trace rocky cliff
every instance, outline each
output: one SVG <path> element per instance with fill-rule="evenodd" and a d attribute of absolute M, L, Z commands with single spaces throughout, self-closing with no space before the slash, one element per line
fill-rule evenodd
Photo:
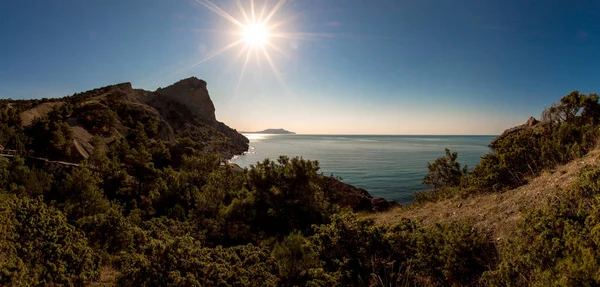
<path fill-rule="evenodd" d="M 156 90 L 156 93 L 170 99 L 185 105 L 193 114 L 210 123 L 216 122 L 215 112 L 215 108 L 207 89 L 207 83 L 203 80 L 198 79 L 195 77 L 190 77 L 165 88 L 160 88 Z"/>

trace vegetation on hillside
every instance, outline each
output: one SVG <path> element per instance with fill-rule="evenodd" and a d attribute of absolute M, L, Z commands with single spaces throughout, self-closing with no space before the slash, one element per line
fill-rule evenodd
<path fill-rule="evenodd" d="M 0 286 L 83 286 L 98 280 L 102 267 L 116 270 L 118 275 L 114 284 L 128 286 L 460 286 L 594 285 L 598 283 L 597 270 L 599 217 L 596 210 L 600 178 L 600 167 L 591 167 L 583 172 L 578 183 L 550 204 L 530 209 L 519 227 L 519 236 L 497 244 L 485 231 L 474 228 L 467 222 L 450 222 L 429 226 L 405 218 L 390 226 L 380 226 L 336 204 L 316 161 L 282 157 L 276 160 L 265 160 L 242 172 L 220 164 L 220 156 L 198 140 L 203 132 L 219 134 L 218 128 L 198 130 L 194 122 L 185 122 L 186 110 L 159 119 L 148 109 L 127 102 L 127 95 L 113 94 L 99 100 L 78 94 L 28 127 L 21 125 L 17 112 L 31 107 L 28 103 L 0 102 L 0 143 L 10 148 L 47 155 L 69 157 L 65 142 L 72 141 L 69 122 L 74 118 L 95 135 L 91 142 L 94 151 L 78 167 L 50 164 L 18 157 L 7 160 L 0 158 Z M 457 162 L 457 154 L 447 150 L 446 155 L 428 166 L 431 173 L 423 180 L 435 191 L 419 194 L 416 200 L 433 200 L 451 196 L 500 191 L 520 185 L 543 170 L 585 154 L 594 145 L 598 126 L 598 96 L 572 93 L 545 112 L 544 124 L 510 136 L 500 142 L 495 152 L 483 158 L 481 163 L 469 172 Z M 160 134 L 166 122 L 175 129 L 175 144 Z"/>
<path fill-rule="evenodd" d="M 544 170 L 548 170 L 582 156 L 596 146 L 600 130 L 599 122 L 600 118 L 600 105 L 598 101 L 599 97 L 596 93 L 587 95 L 574 91 L 543 111 L 541 122 L 531 128 L 510 134 L 496 143 L 494 151 L 482 157 L 479 164 L 469 172 L 460 169 L 460 165 L 457 161 L 457 154 L 446 150 L 446 156 L 438 159 L 433 163 L 428 164 L 429 172 L 425 177 L 423 183 L 434 187 L 432 191 L 421 192 L 416 195 L 416 202 L 423 202 L 451 197 L 456 195 L 467 196 L 471 194 L 504 191 L 526 184 L 528 180 L 537 176 Z"/>

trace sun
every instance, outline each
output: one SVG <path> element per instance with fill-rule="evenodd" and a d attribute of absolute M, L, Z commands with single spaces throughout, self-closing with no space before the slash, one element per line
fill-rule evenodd
<path fill-rule="evenodd" d="M 240 48 L 237 56 L 232 58 L 233 61 L 243 59 L 235 94 L 237 92 L 251 57 L 255 57 L 259 70 L 262 60 L 266 61 L 277 79 L 284 88 L 288 89 L 281 72 L 275 63 L 275 59 L 272 55 L 274 51 L 284 58 L 288 58 L 289 54 L 282 49 L 287 46 L 294 47 L 290 42 L 316 35 L 311 33 L 293 33 L 289 32 L 291 21 L 295 20 L 295 15 L 282 15 L 284 8 L 289 0 L 278 0 L 270 5 L 268 0 L 230 0 L 238 7 L 237 11 L 226 11 L 209 0 L 194 0 L 194 1 L 234 25 L 232 30 L 223 31 L 223 35 L 237 35 L 234 41 L 209 53 L 201 60 L 190 66 L 193 68 L 208 60 L 235 48 Z M 263 5 L 256 5 L 255 1 L 265 2 Z"/>
<path fill-rule="evenodd" d="M 261 46 L 266 45 L 268 41 L 270 36 L 265 25 L 259 24 L 251 24 L 244 27 L 243 36 L 245 40 L 247 45 L 253 47 Z"/>

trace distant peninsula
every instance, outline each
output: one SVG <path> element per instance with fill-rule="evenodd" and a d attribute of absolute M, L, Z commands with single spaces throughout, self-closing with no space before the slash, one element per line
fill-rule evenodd
<path fill-rule="evenodd" d="M 281 129 L 266 129 L 261 131 L 249 132 L 239 132 L 243 134 L 245 133 L 248 134 L 295 134 L 295 132 L 288 131 L 284 129 L 280 128 Z"/>

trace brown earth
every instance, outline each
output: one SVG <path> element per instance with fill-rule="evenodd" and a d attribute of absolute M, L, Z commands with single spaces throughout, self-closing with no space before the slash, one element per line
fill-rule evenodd
<path fill-rule="evenodd" d="M 65 102 L 46 102 L 48 103 L 43 103 L 33 108 L 23 112 L 19 114 L 21 120 L 22 126 L 30 126 L 33 121 L 36 118 L 42 117 L 46 115 L 55 108 L 62 106 Z"/>

